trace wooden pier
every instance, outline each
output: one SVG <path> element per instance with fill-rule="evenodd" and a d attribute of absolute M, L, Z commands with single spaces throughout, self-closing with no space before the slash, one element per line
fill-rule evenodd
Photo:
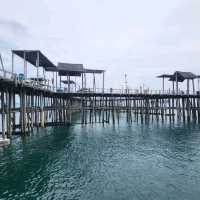
<path fill-rule="evenodd" d="M 136 120 L 144 121 L 154 117 L 158 120 L 168 120 L 170 121 L 181 120 L 185 122 L 195 122 L 200 123 L 200 93 L 181 93 L 177 91 L 167 92 L 162 91 L 158 93 L 142 92 L 134 92 L 129 90 L 119 91 L 111 89 L 107 91 L 104 87 L 104 70 L 84 70 L 84 73 L 103 73 L 103 81 L 101 90 L 99 92 L 95 87 L 95 78 L 93 81 L 93 88 L 89 90 L 84 89 L 86 85 L 83 74 L 80 70 L 75 72 L 71 70 L 70 73 L 59 72 L 60 74 L 59 78 L 56 76 L 56 84 L 50 85 L 40 85 L 38 75 L 35 80 L 30 83 L 24 79 L 20 80 L 18 75 L 13 72 L 15 71 L 9 72 L 2 70 L 0 72 L 0 113 L 2 138 L 11 138 L 13 134 L 20 133 L 18 134 L 25 135 L 30 132 L 35 128 L 44 127 L 51 125 L 68 125 L 73 123 L 72 116 L 75 112 L 79 113 L 80 118 L 79 123 L 83 124 L 94 123 L 110 123 L 117 124 L 120 120 L 120 116 L 125 114 L 127 122 L 130 123 Z M 82 89 L 75 91 L 71 91 L 70 86 L 71 80 L 69 75 L 81 75 L 82 81 Z M 60 85 L 61 83 L 61 76 L 67 76 L 67 79 L 64 83 L 68 85 L 67 90 L 62 90 L 57 85 L 57 81 L 60 77 Z M 36 60 L 39 64 L 39 54 L 36 53 L 38 56 Z M 51 72 L 57 71 L 52 67 Z M 45 69 L 49 72 L 49 67 Z M 25 67 L 25 74 L 27 70 Z"/>
<path fill-rule="evenodd" d="M 31 87 L 22 82 L 10 79 L 0 79 L 0 91 L 1 103 L 0 112 L 2 124 L 2 136 L 5 137 L 5 134 L 9 138 L 18 130 L 21 134 L 25 134 L 35 128 L 44 127 L 51 124 L 72 124 L 72 113 L 79 112 L 80 114 L 82 124 L 93 123 L 97 122 L 104 123 L 119 123 L 120 117 L 120 113 L 122 112 L 126 113 L 128 123 L 133 121 L 133 115 L 139 117 L 144 120 L 150 116 L 154 115 L 163 120 L 169 117 L 172 121 L 176 118 L 185 121 L 193 121 L 200 122 L 200 95 L 160 94 L 140 94 L 128 93 L 130 94 L 122 93 L 95 93 L 93 92 L 77 93 L 55 92 L 50 90 Z M 19 103 L 17 106 L 16 102 L 18 98 Z"/>

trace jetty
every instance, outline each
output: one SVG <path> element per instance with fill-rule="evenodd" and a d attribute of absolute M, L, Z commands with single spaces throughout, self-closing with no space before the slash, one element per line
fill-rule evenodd
<path fill-rule="evenodd" d="M 30 132 L 35 128 L 60 125 L 68 125 L 73 124 L 72 116 L 74 112 L 78 112 L 80 116 L 80 124 L 97 123 L 119 123 L 121 113 L 125 113 L 127 122 L 131 123 L 134 116 L 142 122 L 150 118 L 150 116 L 156 116 L 157 119 L 174 121 L 176 119 L 188 122 L 192 121 L 200 123 L 200 105 L 199 76 L 189 72 L 181 72 L 177 71 L 172 75 L 166 74 L 157 76 L 162 79 L 162 89 L 158 91 L 122 89 L 105 89 L 105 70 L 97 69 L 85 68 L 83 64 L 79 64 L 60 62 L 56 65 L 52 62 L 39 50 L 12 50 L 12 71 L 7 71 L 4 66 L 0 71 L 0 106 L 1 134 L 3 139 L 10 138 L 15 134 L 25 135 Z M 17 74 L 15 67 L 15 58 L 16 56 L 23 60 L 23 73 Z M 28 65 L 32 65 L 36 73 L 35 77 L 28 77 Z M 187 80 L 187 86 L 186 91 L 180 90 L 179 84 Z M 172 89 L 165 90 L 165 83 L 166 79 L 172 83 Z M 101 87 L 97 89 L 97 76 L 101 79 L 100 83 Z M 88 80 L 87 76 L 91 76 L 90 82 L 93 87 L 88 87 Z M 195 88 L 195 82 L 197 82 L 197 91 Z M 192 83 L 192 90 L 190 90 L 190 83 Z"/>

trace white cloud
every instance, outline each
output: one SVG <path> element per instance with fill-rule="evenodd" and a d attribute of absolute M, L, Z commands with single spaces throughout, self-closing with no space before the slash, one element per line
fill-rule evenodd
<path fill-rule="evenodd" d="M 188 71 L 193 71 L 198 74 L 199 57 L 200 51 L 199 47 L 200 41 L 200 29 L 198 25 L 200 18 L 199 10 L 200 4 L 198 0 L 172 0 L 166 1 L 154 0 L 150 1 L 142 0 L 141 1 L 131 0 L 118 1 L 114 0 L 84 0 L 59 0 L 55 1 L 49 0 L 20 0 L 16 1 L 8 0 L 3 2 L 3 8 L 0 14 L 0 47 L 2 52 L 6 49 L 17 48 L 40 49 L 46 53 L 55 62 L 59 61 L 80 62 L 88 66 L 105 68 L 108 72 L 106 76 L 108 87 L 119 87 L 124 81 L 124 72 L 128 73 L 129 84 L 133 87 L 137 87 L 143 83 L 158 88 L 160 82 L 154 77 L 160 73 L 171 73 L 177 69 Z"/>

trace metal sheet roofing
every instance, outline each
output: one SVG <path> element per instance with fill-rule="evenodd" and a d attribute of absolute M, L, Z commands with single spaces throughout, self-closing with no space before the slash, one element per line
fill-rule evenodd
<path fill-rule="evenodd" d="M 58 64 L 57 68 L 60 76 L 67 76 L 65 75 L 74 76 L 81 76 L 81 75 L 83 72 L 83 64 L 66 63 L 58 63 Z"/>
<path fill-rule="evenodd" d="M 157 78 L 170 78 L 174 75 L 165 74 L 164 74 L 157 76 Z"/>
<path fill-rule="evenodd" d="M 46 66 L 45 71 L 52 72 L 58 72 L 58 71 L 57 67 L 47 67 Z"/>
<path fill-rule="evenodd" d="M 13 50 L 12 52 L 33 65 L 36 66 L 37 55 L 39 54 L 39 66 L 42 67 L 46 68 L 55 67 L 55 66 L 41 51 L 37 50 Z"/>
<path fill-rule="evenodd" d="M 101 74 L 101 73 L 105 72 L 105 70 L 91 69 L 84 69 L 84 72 L 87 73 L 97 73 Z"/>

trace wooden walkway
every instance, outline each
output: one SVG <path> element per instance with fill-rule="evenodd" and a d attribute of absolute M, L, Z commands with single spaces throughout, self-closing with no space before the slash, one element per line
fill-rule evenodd
<path fill-rule="evenodd" d="M 200 123 L 200 95 L 196 94 L 192 94 L 188 95 L 184 94 L 154 94 L 128 93 L 112 92 L 81 92 L 67 93 L 61 91 L 57 92 L 51 88 L 33 85 L 24 81 L 20 81 L 12 74 L 9 76 L 5 74 L 2 78 L 0 75 L 0 108 L 1 130 L 2 136 L 10 138 L 13 134 L 18 133 L 24 135 L 28 132 L 32 131 L 34 127 L 44 127 L 50 125 L 55 125 L 62 124 L 66 125 L 72 123 L 72 114 L 76 112 L 80 113 L 80 124 L 97 123 L 119 123 L 121 112 L 125 113 L 127 122 L 132 122 L 134 118 L 133 116 L 140 117 L 141 121 L 145 120 L 151 116 L 157 116 L 162 120 L 166 119 L 166 117 L 173 121 L 175 118 L 184 121 L 194 121 Z"/>

